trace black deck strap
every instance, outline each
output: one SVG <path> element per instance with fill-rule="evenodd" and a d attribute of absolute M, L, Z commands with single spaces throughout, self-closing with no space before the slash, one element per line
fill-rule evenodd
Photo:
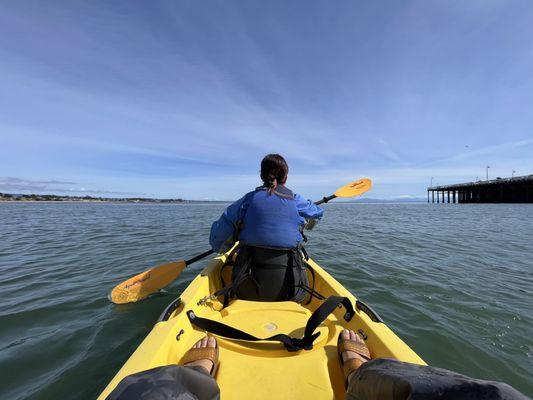
<path fill-rule="evenodd" d="M 347 297 L 335 296 L 330 296 L 325 300 L 323 304 L 315 310 L 307 322 L 304 334 L 304 339 L 311 336 L 318 326 L 338 307 L 342 304 L 345 308 L 346 312 L 343 317 L 347 321 L 351 320 L 355 312 L 353 306 L 350 301 Z"/>
<path fill-rule="evenodd" d="M 303 338 L 294 338 L 284 334 L 279 334 L 266 338 L 259 338 L 220 322 L 196 316 L 192 310 L 187 311 L 187 315 L 192 325 L 204 331 L 220 336 L 231 339 L 253 341 L 278 341 L 282 343 L 288 351 L 311 350 L 313 347 L 313 343 L 320 334 L 320 332 L 315 332 L 319 325 L 338 307 L 342 304 L 347 309 L 343 319 L 350 321 L 354 314 L 353 306 L 348 298 L 337 296 L 330 296 L 322 305 L 315 310 L 308 320 L 306 326 Z"/>
<path fill-rule="evenodd" d="M 311 287 L 302 284 L 300 285 L 295 286 L 303 290 L 310 295 L 310 299 L 303 305 L 309 305 L 313 297 L 318 299 L 319 300 L 325 300 L 325 297 Z"/>
<path fill-rule="evenodd" d="M 286 349 L 294 348 L 293 340 L 290 336 L 283 334 L 279 334 L 266 338 L 259 338 L 225 324 L 209 319 L 196 316 L 192 310 L 187 311 L 188 318 L 192 325 L 204 331 L 220 336 L 231 339 L 251 341 L 278 341 L 285 345 Z"/>

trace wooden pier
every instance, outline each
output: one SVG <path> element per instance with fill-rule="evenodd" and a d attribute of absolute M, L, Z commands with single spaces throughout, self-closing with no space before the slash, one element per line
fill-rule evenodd
<path fill-rule="evenodd" d="M 441 203 L 508 203 L 533 203 L 533 175 L 508 178 L 498 178 L 494 180 L 472 182 L 440 186 L 428 187 L 427 191 L 428 195 L 428 203 Z"/>

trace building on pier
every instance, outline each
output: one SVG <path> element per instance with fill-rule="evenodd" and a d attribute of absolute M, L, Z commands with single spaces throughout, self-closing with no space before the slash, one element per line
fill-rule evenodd
<path fill-rule="evenodd" d="M 428 202 L 456 203 L 533 203 L 533 175 L 508 178 L 499 178 L 492 180 L 472 182 L 457 184 L 436 186 L 427 188 L 428 198 Z"/>

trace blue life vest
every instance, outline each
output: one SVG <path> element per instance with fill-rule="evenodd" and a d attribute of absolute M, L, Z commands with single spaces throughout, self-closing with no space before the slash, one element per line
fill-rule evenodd
<path fill-rule="evenodd" d="M 302 240 L 302 236 L 300 231 L 300 227 L 304 222 L 304 218 L 299 215 L 297 205 L 292 191 L 280 184 L 271 195 L 265 187 L 259 187 L 255 191 L 250 193 L 250 200 L 244 216 L 241 221 L 242 227 L 239 236 L 239 240 L 243 245 L 288 249 L 297 247 Z"/>

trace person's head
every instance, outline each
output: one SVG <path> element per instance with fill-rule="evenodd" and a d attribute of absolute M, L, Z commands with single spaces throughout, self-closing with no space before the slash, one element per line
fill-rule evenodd
<path fill-rule="evenodd" d="M 268 188 L 270 193 L 276 188 L 278 184 L 285 184 L 287 179 L 288 171 L 288 166 L 286 161 L 281 155 L 277 154 L 267 154 L 263 159 L 261 163 L 261 171 L 260 175 L 264 185 Z"/>

